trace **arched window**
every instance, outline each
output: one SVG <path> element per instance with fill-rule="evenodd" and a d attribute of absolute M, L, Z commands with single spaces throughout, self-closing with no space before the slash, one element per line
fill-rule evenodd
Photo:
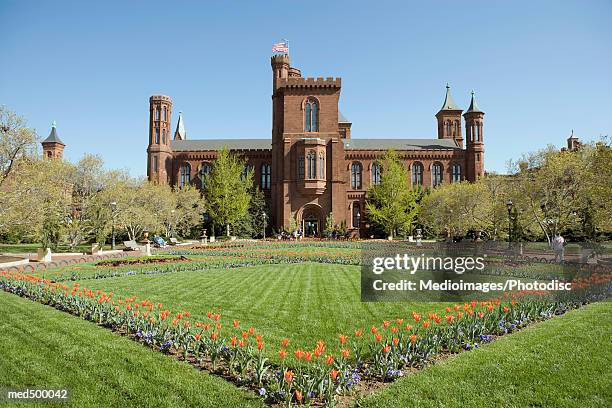
<path fill-rule="evenodd" d="M 311 97 L 310 97 L 306 101 L 304 110 L 305 114 L 304 123 L 304 128 L 306 132 L 318 132 L 318 116 L 319 110 L 317 100 Z"/>
<path fill-rule="evenodd" d="M 245 164 L 243 171 L 241 176 L 243 180 L 246 179 L 247 175 L 253 171 L 254 167 L 250 164 Z"/>
<path fill-rule="evenodd" d="M 166 136 L 167 137 L 166 129 L 163 129 L 162 132 L 162 138 L 163 144 L 166 144 L 167 142 Z"/>
<path fill-rule="evenodd" d="M 379 163 L 374 163 L 373 165 L 372 163 L 371 174 L 371 181 L 373 185 L 377 185 L 380 184 L 381 178 L 381 167 Z"/>
<path fill-rule="evenodd" d="M 461 180 L 461 165 L 459 164 L 453 164 L 451 170 L 452 168 L 452 182 L 460 182 Z"/>
<path fill-rule="evenodd" d="M 413 163 L 412 168 L 412 183 L 413 187 L 420 186 L 424 185 L 423 184 L 423 166 L 422 164 L 417 162 L 418 163 Z"/>
<path fill-rule="evenodd" d="M 307 156 L 307 178 L 310 179 L 315 179 L 316 177 L 316 153 L 314 152 L 309 152 Z"/>
<path fill-rule="evenodd" d="M 352 207 L 352 224 L 353 228 L 359 228 L 360 226 L 361 218 L 360 207 L 360 203 L 358 202 L 354 202 Z"/>
<path fill-rule="evenodd" d="M 269 164 L 262 164 L 261 169 L 261 185 L 262 189 L 270 189 L 271 185 L 271 165 Z"/>
<path fill-rule="evenodd" d="M 305 171 L 305 160 L 304 156 L 299 156 L 298 161 L 298 179 L 304 179 Z"/>
<path fill-rule="evenodd" d="M 321 179 L 325 179 L 325 156 L 323 152 L 319 153 L 319 178 Z"/>
<path fill-rule="evenodd" d="M 201 165 L 199 173 L 201 184 L 202 189 L 205 189 L 206 185 L 205 184 L 205 176 L 211 172 L 212 170 L 212 166 L 208 163 L 205 162 Z"/>
<path fill-rule="evenodd" d="M 442 183 L 442 165 L 438 163 L 434 163 L 432 167 L 432 184 L 434 188 Z"/>
<path fill-rule="evenodd" d="M 158 171 L 158 157 L 156 156 L 154 156 L 152 157 L 153 161 L 152 165 L 153 169 L 153 172 L 157 173 Z"/>
<path fill-rule="evenodd" d="M 183 163 L 180 168 L 180 187 L 184 187 L 189 185 L 190 184 L 190 180 L 191 166 L 187 163 Z"/>
<path fill-rule="evenodd" d="M 166 121 L 167 121 L 167 107 L 164 107 L 163 110 L 163 120 Z"/>
<path fill-rule="evenodd" d="M 155 131 L 155 144 L 159 144 L 160 142 L 160 135 L 159 128 L 156 128 Z"/>
<path fill-rule="evenodd" d="M 362 183 L 362 167 L 360 163 L 353 163 L 351 167 L 351 188 L 355 190 L 357 189 L 361 189 Z"/>
<path fill-rule="evenodd" d="M 155 120 L 157 120 L 157 122 L 160 118 L 160 109 L 161 108 L 157 107 L 155 109 Z"/>

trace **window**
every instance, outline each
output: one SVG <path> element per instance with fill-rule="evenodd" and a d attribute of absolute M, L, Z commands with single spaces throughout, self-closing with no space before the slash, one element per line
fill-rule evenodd
<path fill-rule="evenodd" d="M 155 131 L 155 143 L 158 144 L 160 143 L 160 133 L 158 128 L 156 128 Z"/>
<path fill-rule="evenodd" d="M 167 140 L 166 137 L 166 131 L 167 133 L 166 129 L 163 129 L 162 132 L 162 138 L 163 144 L 164 144 L 168 143 L 165 141 Z"/>
<path fill-rule="evenodd" d="M 157 122 L 160 118 L 160 109 L 161 108 L 157 107 L 155 109 L 155 120 L 157 120 Z"/>
<path fill-rule="evenodd" d="M 244 167 L 243 172 L 241 176 L 243 180 L 246 179 L 247 175 L 253 171 L 254 168 L 255 167 L 250 164 L 246 164 Z"/>
<path fill-rule="evenodd" d="M 438 163 L 434 163 L 432 167 L 432 184 L 434 188 L 442 183 L 442 165 Z"/>
<path fill-rule="evenodd" d="M 359 202 L 355 202 L 353 203 L 352 214 L 352 224 L 353 228 L 359 228 L 360 226 L 361 217 L 360 210 L 360 206 Z"/>
<path fill-rule="evenodd" d="M 190 180 L 191 166 L 187 163 L 183 163 L 180 168 L 180 187 L 184 187 L 189 185 L 190 184 Z"/>
<path fill-rule="evenodd" d="M 420 186 L 424 185 L 423 184 L 423 165 L 420 163 L 414 163 L 412 166 L 412 183 L 413 187 Z"/>
<path fill-rule="evenodd" d="M 298 178 L 300 179 L 304 179 L 305 171 L 305 160 L 304 156 L 299 156 L 298 161 Z"/>
<path fill-rule="evenodd" d="M 209 174 L 212 170 L 212 166 L 208 163 L 205 162 L 201 165 L 199 173 L 201 185 L 201 189 L 205 189 L 206 185 L 205 184 L 205 175 Z"/>
<path fill-rule="evenodd" d="M 153 166 L 153 172 L 157 172 L 158 170 L 158 158 L 159 157 L 155 156 L 151 159 L 153 159 L 152 168 Z"/>
<path fill-rule="evenodd" d="M 460 182 L 461 180 L 461 167 L 459 164 L 455 164 L 453 165 L 452 166 L 452 182 Z"/>
<path fill-rule="evenodd" d="M 372 163 L 371 174 L 371 180 L 373 185 L 377 185 L 380 184 L 381 178 L 381 167 L 379 163 L 374 163 L 373 165 Z"/>
<path fill-rule="evenodd" d="M 353 163 L 351 167 L 351 188 L 355 190 L 356 189 L 361 189 L 362 171 L 362 167 L 360 163 Z"/>
<path fill-rule="evenodd" d="M 324 153 L 321 152 L 319 155 L 319 178 L 321 179 L 325 179 L 325 157 Z"/>
<path fill-rule="evenodd" d="M 167 121 L 167 107 L 164 107 L 163 110 L 163 120 L 166 121 Z"/>
<path fill-rule="evenodd" d="M 262 164 L 261 169 L 261 185 L 262 189 L 270 189 L 271 185 L 271 165 L 269 164 Z"/>
<path fill-rule="evenodd" d="M 318 104 L 315 98 L 309 97 L 306 101 L 305 105 L 305 109 L 304 128 L 306 132 L 318 132 Z"/>
<path fill-rule="evenodd" d="M 314 152 L 309 152 L 307 156 L 307 178 L 310 179 L 316 179 L 316 153 Z"/>

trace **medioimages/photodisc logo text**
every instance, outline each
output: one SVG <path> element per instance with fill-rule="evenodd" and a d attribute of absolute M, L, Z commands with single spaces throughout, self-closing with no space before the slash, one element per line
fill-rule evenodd
<path fill-rule="evenodd" d="M 460 257 L 425 256 L 425 253 L 418 256 L 412 256 L 408 254 L 396 254 L 395 256 L 385 257 L 374 257 L 372 260 L 372 273 L 379 275 L 386 271 L 404 271 L 410 274 L 414 274 L 418 271 L 452 271 L 459 275 L 466 272 L 477 271 L 483 271 L 485 268 L 485 262 L 486 255 L 475 257 L 470 256 Z"/>

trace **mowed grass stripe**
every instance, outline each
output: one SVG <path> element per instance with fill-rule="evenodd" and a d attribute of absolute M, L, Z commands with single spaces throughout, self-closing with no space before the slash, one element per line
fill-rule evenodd
<path fill-rule="evenodd" d="M 398 381 L 382 391 L 365 399 L 360 406 L 370 408 L 421 407 L 552 407 L 587 407 L 591 408 L 612 406 L 612 349 L 609 344 L 612 333 L 612 302 L 599 302 L 534 325 L 511 335 L 505 336 L 486 346 L 472 352 L 460 354 L 449 360 Z"/>
<path fill-rule="evenodd" d="M 60 407 L 150 407 L 154 406 L 175 407 L 235 407 L 262 406 L 261 401 L 251 394 L 241 390 L 221 379 L 199 371 L 188 365 L 156 352 L 89 322 L 26 299 L 0 291 L 0 328 L 3 344 L 0 348 L 0 387 L 18 387 L 69 388 L 72 393 L 69 403 L 54 405 Z M 33 406 L 49 407 L 53 404 L 27 404 Z"/>
<path fill-rule="evenodd" d="M 373 325 L 380 325 L 383 319 L 408 318 L 413 310 L 423 313 L 431 311 L 442 312 L 445 304 L 435 303 L 408 304 L 404 303 L 361 303 L 360 298 L 360 268 L 356 266 L 303 263 L 291 265 L 266 265 L 225 270 L 211 270 L 184 272 L 162 275 L 113 278 L 84 282 L 94 288 L 114 292 L 118 295 L 135 296 L 155 302 L 160 302 L 174 312 L 189 310 L 195 320 L 206 320 L 207 311 L 217 311 L 223 314 L 226 327 L 230 326 L 233 319 L 240 320 L 241 330 L 253 325 L 264 337 L 265 344 L 275 346 L 266 350 L 274 359 L 281 338 L 290 338 L 293 347 L 312 348 L 318 339 L 336 343 L 340 333 L 351 334 L 356 327 L 367 330 Z"/>

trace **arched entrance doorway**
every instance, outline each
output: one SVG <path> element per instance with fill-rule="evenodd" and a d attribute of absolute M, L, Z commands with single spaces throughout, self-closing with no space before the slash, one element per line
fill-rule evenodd
<path fill-rule="evenodd" d="M 302 230 L 303 236 L 308 237 L 319 237 L 324 226 L 322 223 L 322 211 L 321 207 L 315 204 L 306 204 L 300 211 L 298 215 Z"/>

